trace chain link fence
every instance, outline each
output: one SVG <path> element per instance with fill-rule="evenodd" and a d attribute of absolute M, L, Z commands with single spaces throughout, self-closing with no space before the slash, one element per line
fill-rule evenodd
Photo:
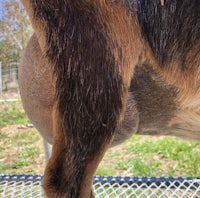
<path fill-rule="evenodd" d="M 6 65 L 7 66 L 1 64 L 1 61 L 0 63 L 0 90 L 1 94 L 0 92 L 1 96 L 3 92 L 6 92 L 12 90 L 17 90 L 18 88 L 18 63 L 10 63 Z"/>
<path fill-rule="evenodd" d="M 190 178 L 151 178 L 129 177 L 100 177 L 96 176 L 94 179 L 94 190 L 97 198 L 200 198 L 200 179 Z M 14 175 L 2 175 L 0 178 L 0 198 L 29 198 L 33 197 L 36 198 L 40 198 L 45 197 L 41 186 L 42 176 L 36 176 Z"/>

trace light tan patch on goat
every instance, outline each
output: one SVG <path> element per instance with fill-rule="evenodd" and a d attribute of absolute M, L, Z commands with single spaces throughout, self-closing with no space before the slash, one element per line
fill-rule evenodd
<path fill-rule="evenodd" d="M 95 3 L 97 8 L 97 14 L 100 22 L 106 24 L 106 28 L 108 28 L 108 41 L 115 57 L 116 61 L 118 62 L 119 68 L 118 68 L 123 80 L 124 84 L 129 87 L 131 79 L 132 78 L 134 69 L 136 64 L 138 64 L 139 58 L 142 53 L 143 46 L 143 42 L 142 42 L 140 29 L 137 22 L 136 16 L 127 12 L 127 8 L 122 2 L 114 3 L 110 1 L 101 1 L 101 4 Z"/>
<path fill-rule="evenodd" d="M 181 91 L 180 91 L 178 100 L 179 98 L 180 109 L 177 114 L 175 119 L 178 126 L 180 126 L 176 132 L 177 134 L 177 136 L 181 136 L 187 138 L 195 140 L 200 140 L 200 93 L 200 88 L 190 88 L 192 89 Z"/>
<path fill-rule="evenodd" d="M 164 6 L 165 2 L 165 0 L 160 0 L 162 6 Z"/>

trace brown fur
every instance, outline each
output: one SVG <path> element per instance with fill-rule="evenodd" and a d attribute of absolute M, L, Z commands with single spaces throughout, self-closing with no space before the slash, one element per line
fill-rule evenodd
<path fill-rule="evenodd" d="M 38 131 L 40 131 L 43 137 L 50 143 L 52 143 L 52 123 L 51 119 L 52 109 L 54 102 L 55 96 L 55 92 L 53 84 L 52 75 L 49 64 L 45 57 L 43 56 L 36 36 L 34 35 L 31 39 L 29 44 L 27 47 L 22 60 L 22 64 L 20 65 L 19 74 L 19 80 L 20 94 L 23 101 L 23 105 L 26 112 L 29 117 L 34 125 L 37 126 Z"/>
<path fill-rule="evenodd" d="M 199 124 L 200 119 L 199 98 L 200 94 L 199 75 L 199 27 L 194 15 L 198 15 L 199 3 L 193 0 L 189 7 L 186 0 L 181 3 L 177 1 L 151 1 L 147 0 L 129 1 L 109 1 L 105 0 L 89 1 L 54 0 L 49 1 L 39 0 L 22 0 L 29 15 L 36 33 L 30 42 L 21 65 L 20 76 L 20 85 L 22 98 L 25 109 L 35 125 L 41 133 L 48 141 L 53 143 L 52 155 L 45 171 L 43 186 L 48 197 L 86 198 L 94 197 L 92 190 L 92 178 L 97 167 L 108 147 L 119 144 L 134 134 L 171 135 L 200 140 Z M 184 30 L 180 38 L 176 37 L 178 29 L 171 29 L 171 24 L 177 17 L 179 21 L 178 26 Z M 188 29 L 194 32 L 192 39 L 188 33 Z M 180 10 L 188 8 L 188 12 L 182 13 Z M 162 29 L 162 25 L 166 27 L 165 33 Z M 37 72 L 41 70 L 42 78 Z M 179 15 L 184 15 L 182 19 Z M 170 45 L 171 41 L 175 42 Z M 188 23 L 191 19 L 192 23 Z"/>
<path fill-rule="evenodd" d="M 31 22 L 34 28 L 37 35 L 38 41 L 40 45 L 40 47 L 43 53 L 45 47 L 46 39 L 45 37 L 46 35 L 44 28 L 45 26 L 44 27 L 44 22 L 40 21 L 37 21 L 34 15 L 34 12 L 33 7 L 31 1 L 21 0 L 21 1 L 23 4 L 29 16 Z"/>
<path fill-rule="evenodd" d="M 119 1 L 113 4 L 112 2 L 106 1 L 102 1 L 101 6 L 97 8 L 100 21 L 104 22 L 108 28 L 108 33 L 110 45 L 113 49 L 113 52 L 115 56 L 115 60 L 119 63 L 119 71 L 123 79 L 124 84 L 130 87 L 130 84 L 134 69 L 133 65 L 136 65 L 139 61 L 140 56 L 142 53 L 142 47 L 143 49 L 140 31 L 138 27 L 137 20 L 133 13 L 127 13 L 127 7 L 123 5 L 124 3 L 123 1 Z M 97 2 L 95 6 L 99 6 Z"/>

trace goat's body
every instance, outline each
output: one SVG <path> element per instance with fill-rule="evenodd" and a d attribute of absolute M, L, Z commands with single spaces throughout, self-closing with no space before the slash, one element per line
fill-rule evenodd
<path fill-rule="evenodd" d="M 22 63 L 20 74 L 20 81 L 21 93 L 25 109 L 35 125 L 46 139 L 53 144 L 53 153 L 46 169 L 44 185 L 48 197 L 87 197 L 92 197 L 91 190 L 92 177 L 98 164 L 108 147 L 122 142 L 133 134 L 171 135 L 200 140 L 200 105 L 199 97 L 200 93 L 199 74 L 200 22 L 198 18 L 200 11 L 200 3 L 196 0 L 190 1 L 166 1 L 164 7 L 160 6 L 160 1 L 88 1 L 72 2 L 67 0 L 47 2 L 41 0 L 33 1 L 24 0 L 24 4 L 31 18 L 37 37 L 32 38 Z M 32 80 L 28 79 L 26 73 L 30 69 Z M 39 70 L 44 76 L 37 75 Z M 38 94 L 44 90 L 44 94 Z M 30 105 L 31 100 L 35 102 Z M 175 28 L 171 27 L 175 23 Z"/>

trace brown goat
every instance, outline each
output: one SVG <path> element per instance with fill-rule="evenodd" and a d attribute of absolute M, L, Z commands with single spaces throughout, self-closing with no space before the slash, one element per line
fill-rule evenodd
<path fill-rule="evenodd" d="M 200 4 L 198 0 L 168 0 L 164 1 L 153 0 L 28 0 L 22 0 L 36 33 L 31 39 L 23 57 L 19 75 L 19 81 L 22 100 L 26 111 L 33 123 L 47 141 L 53 144 L 51 157 L 45 170 L 43 186 L 48 198 L 90 198 L 94 197 L 92 189 L 92 178 L 98 165 L 107 149 L 111 146 L 119 144 L 134 134 L 169 135 L 183 137 L 200 141 L 200 52 Z"/>

